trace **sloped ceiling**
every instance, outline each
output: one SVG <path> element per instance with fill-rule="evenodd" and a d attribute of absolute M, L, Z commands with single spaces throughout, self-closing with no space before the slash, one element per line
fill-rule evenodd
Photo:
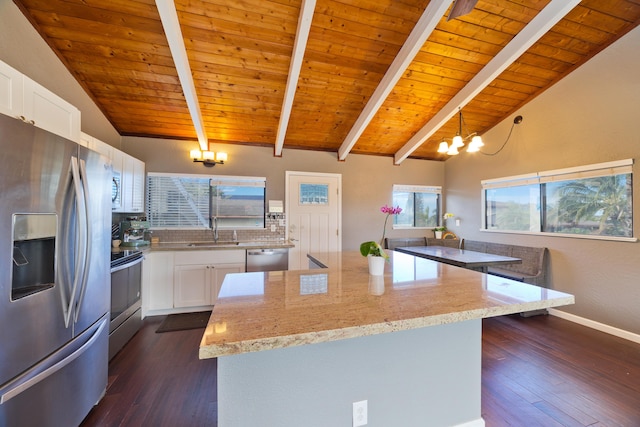
<path fill-rule="evenodd" d="M 286 155 L 287 147 L 336 152 L 339 159 L 346 159 L 350 153 L 392 156 L 397 164 L 408 157 L 446 161 L 447 155 L 436 151 L 444 137 L 448 142 L 459 130 L 459 108 L 463 113 L 463 134 L 484 133 L 640 23 L 640 0 L 582 0 L 526 0 L 478 0 L 471 12 L 447 21 L 453 0 L 159 0 L 158 5 L 172 9 L 180 32 L 198 113 L 188 106 L 190 88 L 179 75 L 181 64 L 167 38 L 173 38 L 154 0 L 13 0 L 122 135 L 198 140 L 198 127 L 203 133 L 199 138 L 214 149 L 217 142 L 274 146 L 274 155 Z"/>

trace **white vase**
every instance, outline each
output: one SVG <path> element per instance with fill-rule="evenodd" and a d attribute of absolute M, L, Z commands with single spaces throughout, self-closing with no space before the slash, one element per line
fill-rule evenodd
<path fill-rule="evenodd" d="M 369 283 L 369 294 L 379 296 L 384 294 L 384 289 L 385 285 L 384 280 L 385 279 L 383 275 L 370 275 L 368 285 Z"/>
<path fill-rule="evenodd" d="M 369 274 L 375 276 L 380 276 L 384 274 L 385 258 L 380 256 L 376 256 L 368 255 Z"/>
<path fill-rule="evenodd" d="M 443 232 L 441 231 L 434 231 L 435 237 L 435 238 L 439 239 L 443 238 L 442 237 Z"/>

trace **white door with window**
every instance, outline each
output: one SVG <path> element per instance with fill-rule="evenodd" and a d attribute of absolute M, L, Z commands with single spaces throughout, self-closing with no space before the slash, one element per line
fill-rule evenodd
<path fill-rule="evenodd" d="M 296 246 L 289 251 L 289 270 L 308 269 L 307 253 L 312 252 L 341 251 L 341 175 L 288 171 L 286 171 L 286 210 L 288 218 L 288 237 Z"/>

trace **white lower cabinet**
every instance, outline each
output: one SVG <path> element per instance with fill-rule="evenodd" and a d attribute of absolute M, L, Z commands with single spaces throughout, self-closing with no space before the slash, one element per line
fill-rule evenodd
<path fill-rule="evenodd" d="M 188 312 L 192 308 L 206 308 L 215 304 L 219 290 L 227 273 L 237 273 L 245 271 L 245 250 L 221 250 L 201 251 L 163 251 L 151 252 L 146 262 L 151 271 L 147 274 L 144 273 L 143 296 L 143 315 L 166 314 L 174 312 Z M 148 302 L 144 303 L 146 295 Z"/>
<path fill-rule="evenodd" d="M 146 255 L 143 263 L 142 296 L 143 316 L 145 316 L 150 312 L 161 310 L 173 309 L 174 291 L 174 252 L 166 251 L 159 251 L 157 252 L 151 252 Z"/>
<path fill-rule="evenodd" d="M 190 307 L 211 305 L 212 295 L 214 291 L 215 284 L 213 280 L 212 267 L 209 265 L 175 265 L 174 270 L 174 307 Z"/>

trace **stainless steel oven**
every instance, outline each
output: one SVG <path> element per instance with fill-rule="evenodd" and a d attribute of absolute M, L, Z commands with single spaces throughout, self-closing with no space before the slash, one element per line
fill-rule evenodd
<path fill-rule="evenodd" d="M 131 339 L 140 328 L 142 323 L 141 312 L 141 284 L 143 255 L 141 251 L 135 250 L 122 250 L 111 253 L 111 309 L 109 335 L 109 360 Z"/>

